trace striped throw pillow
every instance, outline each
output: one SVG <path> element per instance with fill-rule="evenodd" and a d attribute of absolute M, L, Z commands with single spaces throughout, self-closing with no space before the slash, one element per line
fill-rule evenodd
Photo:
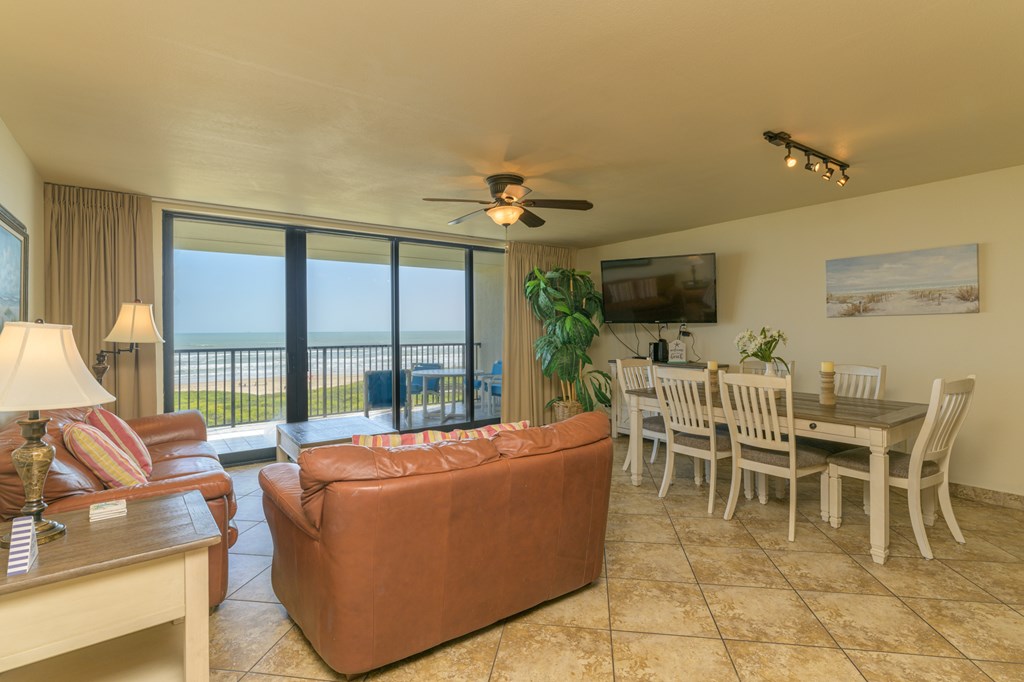
<path fill-rule="evenodd" d="M 153 465 L 151 456 L 145 444 L 135 431 L 120 417 L 107 410 L 100 407 L 95 407 L 85 416 L 85 423 L 98 429 L 122 450 L 130 454 L 136 461 L 140 468 L 147 477 L 152 473 Z"/>
<path fill-rule="evenodd" d="M 352 437 L 352 444 L 375 447 L 390 447 L 438 442 L 448 439 L 446 433 L 435 430 L 427 430 L 419 433 L 368 435 L 356 435 Z"/>
<path fill-rule="evenodd" d="M 135 485 L 147 482 L 146 476 L 132 456 L 117 446 L 97 428 L 84 423 L 72 422 L 63 428 L 63 438 L 68 450 L 103 482 L 108 489 Z"/>
<path fill-rule="evenodd" d="M 518 422 L 502 423 L 484 426 L 476 429 L 466 430 L 456 429 L 450 433 L 450 438 L 458 440 L 468 440 L 478 438 L 490 438 L 503 431 L 510 431 L 521 430 L 529 428 L 529 421 L 524 420 Z"/>

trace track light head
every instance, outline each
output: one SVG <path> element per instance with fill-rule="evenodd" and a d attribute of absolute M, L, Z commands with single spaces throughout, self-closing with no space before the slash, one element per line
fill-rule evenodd
<path fill-rule="evenodd" d="M 816 172 L 820 169 L 821 165 L 821 161 L 817 159 L 812 161 L 810 154 L 806 155 L 807 161 L 804 168 L 809 171 Z"/>
<path fill-rule="evenodd" d="M 846 173 L 844 169 L 841 176 L 837 182 L 838 187 L 844 187 L 847 183 L 849 179 L 848 175 Z"/>
<path fill-rule="evenodd" d="M 834 173 L 834 169 L 828 166 L 828 164 L 826 161 L 826 168 L 825 172 L 821 176 L 824 181 L 830 181 Z"/>
<path fill-rule="evenodd" d="M 797 162 L 796 158 L 792 156 L 791 151 L 791 146 L 787 144 L 787 154 L 784 159 L 786 166 L 791 168 L 796 166 Z"/>

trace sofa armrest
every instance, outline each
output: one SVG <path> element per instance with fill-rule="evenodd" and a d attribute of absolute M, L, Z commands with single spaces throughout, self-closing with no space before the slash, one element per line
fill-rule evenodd
<path fill-rule="evenodd" d="M 302 490 L 299 480 L 299 466 L 293 463 L 276 463 L 264 467 L 259 474 L 260 485 L 264 492 L 264 504 L 271 503 L 285 515 L 293 524 L 312 538 L 317 539 L 319 535 L 317 530 L 306 517 L 301 502 Z"/>
<path fill-rule="evenodd" d="M 172 441 L 194 440 L 207 441 L 207 434 L 206 425 L 200 412 L 196 410 L 188 410 L 133 419 L 128 421 L 129 426 L 139 435 L 147 446 Z"/>
<path fill-rule="evenodd" d="M 185 476 L 157 481 L 153 481 L 134 486 L 108 489 L 91 493 L 70 496 L 50 503 L 48 508 L 52 512 L 73 510 L 87 507 L 95 503 L 120 499 L 133 500 L 172 494 L 197 489 L 207 501 L 232 496 L 232 480 L 226 472 L 205 472 Z"/>

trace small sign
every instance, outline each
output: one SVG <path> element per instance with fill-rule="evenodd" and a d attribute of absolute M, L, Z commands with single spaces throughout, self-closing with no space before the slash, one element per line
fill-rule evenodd
<path fill-rule="evenodd" d="M 685 342 L 680 339 L 672 340 L 668 345 L 668 362 L 673 363 L 683 363 L 687 362 L 687 350 Z"/>
<path fill-rule="evenodd" d="M 7 576 L 27 574 L 38 558 L 38 550 L 35 525 L 32 515 L 14 518 L 12 525 L 10 550 L 7 569 Z"/>

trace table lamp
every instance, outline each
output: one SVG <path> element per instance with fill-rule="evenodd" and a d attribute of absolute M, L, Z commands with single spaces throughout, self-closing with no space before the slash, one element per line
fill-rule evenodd
<path fill-rule="evenodd" d="M 34 517 L 38 544 L 60 538 L 66 530 L 63 524 L 42 518 L 42 514 L 47 506 L 43 500 L 44 483 L 55 455 L 55 447 L 41 440 L 50 417 L 40 417 L 40 410 L 87 406 L 110 402 L 115 399 L 91 375 L 76 346 L 70 325 L 36 323 L 6 322 L 0 335 L 0 411 L 28 412 L 28 417 L 17 421 L 27 442 L 12 452 L 12 459 L 23 484 L 26 500 L 20 514 Z M 8 548 L 10 538 L 6 534 L 0 541 L 0 546 Z"/>
<path fill-rule="evenodd" d="M 136 352 L 140 343 L 163 343 L 164 341 L 156 327 L 152 304 L 144 304 L 137 298 L 133 303 L 122 303 L 118 316 L 112 329 L 104 339 L 104 343 L 115 343 L 114 351 L 100 350 L 96 356 L 96 363 L 91 367 L 97 381 L 101 383 L 105 374 L 109 368 L 106 357 L 126 352 Z M 117 343 L 129 343 L 127 348 L 117 348 Z"/>

